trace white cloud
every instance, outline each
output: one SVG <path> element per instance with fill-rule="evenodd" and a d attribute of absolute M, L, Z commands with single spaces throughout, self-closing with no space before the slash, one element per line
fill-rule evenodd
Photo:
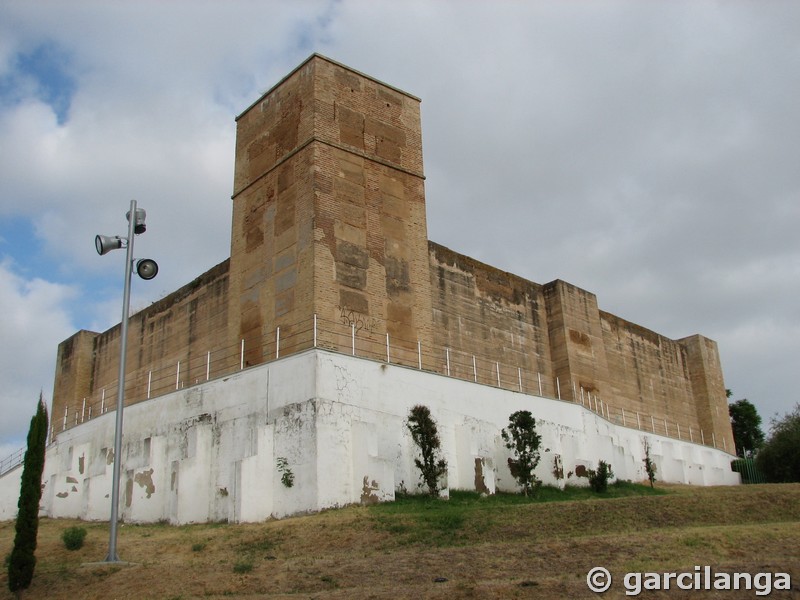
<path fill-rule="evenodd" d="M 40 391 L 49 405 L 51 399 L 57 344 L 73 333 L 75 329 L 67 315 L 64 305 L 76 296 L 74 289 L 35 278 L 27 279 L 17 274 L 9 260 L 1 260 L 0 265 L 0 310 L 2 314 L 0 321 L 0 339 L 4 340 L 0 348 L 0 380 L 4 381 L 0 395 L 0 408 L 4 416 L 0 425 L 0 443 L 13 445 L 10 439 L 23 446 L 30 418 L 35 413 Z"/>
<path fill-rule="evenodd" d="M 144 306 L 190 280 L 228 256 L 235 126 L 234 117 L 315 50 L 421 97 L 429 236 L 436 242 L 541 283 L 560 278 L 596 293 L 601 308 L 675 338 L 699 332 L 719 341 L 729 388 L 740 388 L 766 414 L 789 409 L 794 401 L 788 369 L 778 368 L 754 388 L 760 369 L 750 368 L 754 346 L 765 364 L 785 365 L 786 325 L 797 321 L 800 186 L 796 100 L 800 95 L 800 5 L 784 2 L 565 3 L 561 2 L 253 2 L 5 2 L 0 7 L 0 78 L 15 75 L 21 84 L 0 101 L 0 218 L 29 218 L 35 223 L 35 250 L 49 261 L 46 277 L 54 287 L 49 314 L 65 323 L 44 351 L 54 360 L 57 343 L 80 327 L 103 329 L 119 320 L 122 253 L 98 257 L 91 242 L 95 234 L 122 234 L 131 197 L 148 211 L 148 232 L 136 240 L 137 255 L 157 259 L 161 268 L 157 280 L 134 283 L 134 306 Z M 74 83 L 66 120 L 37 96 L 35 84 L 14 70 L 16 56 L 48 43 L 64 54 L 60 66 Z M 25 261 L 30 250 L 3 245 L 21 268 L 2 267 L 13 277 L 2 284 L 11 306 L 37 292 Z M 49 392 L 53 377 L 14 371 L 19 386 Z M 27 335 L 17 328 L 4 337 L 9 355 L 26 353 Z M 779 326 L 763 328 L 760 338 L 735 333 L 771 319 Z"/>

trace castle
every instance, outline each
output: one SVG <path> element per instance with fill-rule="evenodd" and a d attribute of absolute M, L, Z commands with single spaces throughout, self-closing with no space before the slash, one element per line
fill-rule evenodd
<path fill-rule="evenodd" d="M 542 285 L 494 268 L 428 240 L 427 234 L 419 98 L 315 53 L 238 116 L 230 258 L 130 318 L 125 424 L 126 515 L 133 520 L 166 519 L 176 522 L 215 519 L 251 520 L 356 501 L 391 498 L 398 487 L 412 488 L 417 479 L 402 418 L 415 401 L 426 400 L 443 428 L 450 487 L 513 489 L 498 436 L 511 408 L 527 408 L 544 423 L 548 478 L 564 485 L 605 455 L 620 478 L 641 478 L 641 443 L 651 441 L 663 479 L 705 484 L 738 482 L 728 465 L 734 446 L 717 344 L 699 334 L 675 341 L 601 310 L 594 294 L 559 280 Z M 81 331 L 59 344 L 51 415 L 57 458 L 45 499 L 52 514 L 102 518 L 114 440 L 109 438 L 118 363 L 120 327 L 101 333 Z M 293 490 L 280 487 L 276 459 L 296 477 Z M 156 509 L 142 508 L 158 492 L 167 493 Z M 306 495 L 291 502 L 285 494 Z"/>

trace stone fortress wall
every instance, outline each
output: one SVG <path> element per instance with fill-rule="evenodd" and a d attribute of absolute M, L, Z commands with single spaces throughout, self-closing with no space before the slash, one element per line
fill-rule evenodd
<path fill-rule="evenodd" d="M 715 342 L 699 335 L 673 340 L 600 310 L 595 295 L 561 280 L 538 285 L 427 240 L 419 99 L 315 53 L 238 117 L 230 257 L 182 288 L 131 317 L 126 382 L 127 403 L 137 402 L 269 360 L 316 346 L 349 353 L 357 328 L 360 348 L 379 348 L 391 338 L 391 361 L 442 373 L 447 359 L 447 374 L 484 383 L 516 381 L 524 373 L 542 383 L 542 395 L 583 403 L 592 397 L 634 415 L 677 423 L 683 438 L 734 452 L 721 367 Z M 106 410 L 115 402 L 120 328 L 116 326 L 103 333 L 81 331 L 59 344 L 52 407 L 54 435 Z"/>

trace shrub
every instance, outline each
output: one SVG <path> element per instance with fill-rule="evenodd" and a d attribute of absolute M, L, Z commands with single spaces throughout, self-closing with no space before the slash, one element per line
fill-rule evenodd
<path fill-rule="evenodd" d="M 416 404 L 410 411 L 406 425 L 410 432 L 414 442 L 421 452 L 421 458 L 415 458 L 415 464 L 420 471 L 422 480 L 427 487 L 431 496 L 437 496 L 439 492 L 439 479 L 447 473 L 447 461 L 443 458 L 437 458 L 441 445 L 436 424 L 430 414 L 430 410 L 425 406 Z"/>
<path fill-rule="evenodd" d="M 507 448 L 513 451 L 515 458 L 509 459 L 508 464 L 512 475 L 521 487 L 524 495 L 528 496 L 533 489 L 537 489 L 541 482 L 535 476 L 534 471 L 540 460 L 539 448 L 541 439 L 536 431 L 535 420 L 529 411 L 518 411 L 510 414 L 508 430 L 502 429 L 501 434 Z"/>
<path fill-rule="evenodd" d="M 645 457 L 643 460 L 650 485 L 652 487 L 654 487 L 654 483 L 656 479 L 655 475 L 657 470 L 656 466 L 650 455 L 650 445 L 647 439 L 645 439 L 644 444 Z"/>
<path fill-rule="evenodd" d="M 611 465 L 600 459 L 597 470 L 592 469 L 588 470 L 590 487 L 597 493 L 603 493 L 607 491 L 609 479 L 614 476 Z"/>
<path fill-rule="evenodd" d="M 62 540 L 67 549 L 73 551 L 82 548 L 87 533 L 86 529 L 79 527 L 71 527 L 62 532 Z"/>

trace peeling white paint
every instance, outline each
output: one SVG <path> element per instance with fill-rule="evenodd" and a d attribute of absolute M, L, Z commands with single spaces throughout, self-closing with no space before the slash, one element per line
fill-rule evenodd
<path fill-rule="evenodd" d="M 250 522 L 366 501 L 393 499 L 396 489 L 418 490 L 419 475 L 414 463 L 415 450 L 404 423 L 412 405 L 425 403 L 438 423 L 451 489 L 475 489 L 478 479 L 488 491 L 516 489 L 506 463 L 509 455 L 499 434 L 514 410 L 530 410 L 536 419 L 544 450 L 536 475 L 549 485 L 587 484 L 574 474 L 579 467 L 593 468 L 601 458 L 611 463 L 617 478 L 644 481 L 644 439 L 648 438 L 660 481 L 706 485 L 737 484 L 740 476 L 730 471 L 731 456 L 723 451 L 614 425 L 576 404 L 512 392 L 408 368 L 320 350 L 312 350 L 125 408 L 122 472 L 130 475 L 129 505 L 123 476 L 120 513 L 126 522 L 168 521 L 174 523 L 217 521 Z M 56 443 L 47 448 L 42 515 L 97 520 L 108 520 L 112 464 L 108 453 L 113 446 L 114 414 L 110 412 L 57 435 Z M 15 517 L 20 468 L 0 477 L 0 520 Z M 295 479 L 291 487 L 285 486 L 276 467 L 277 457 L 284 457 Z M 563 470 L 563 478 L 557 478 L 556 456 Z"/>

